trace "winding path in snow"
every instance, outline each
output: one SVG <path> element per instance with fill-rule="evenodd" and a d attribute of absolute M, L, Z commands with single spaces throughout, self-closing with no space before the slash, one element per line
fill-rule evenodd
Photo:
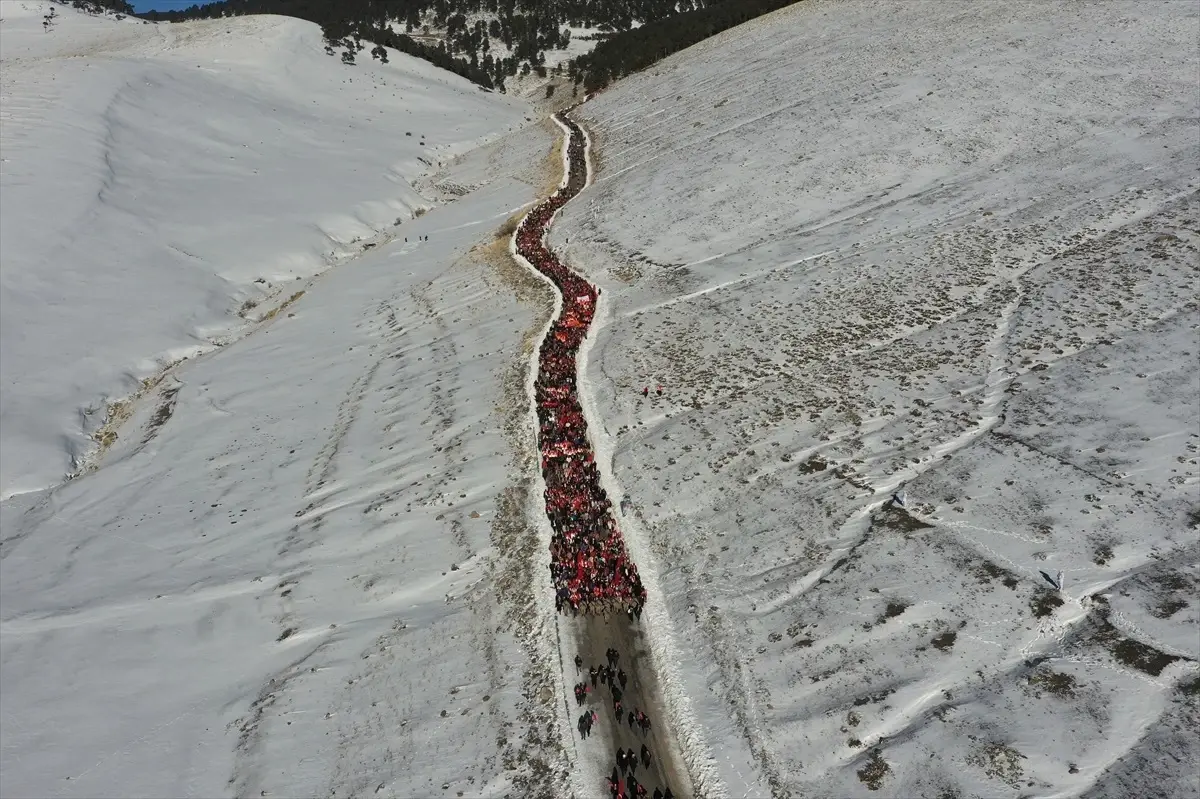
<path fill-rule="evenodd" d="M 609 789 L 605 779 L 615 767 L 617 749 L 640 750 L 644 743 L 654 755 L 649 768 L 638 765 L 634 776 L 651 798 L 656 788 L 669 789 L 676 798 L 696 795 L 679 736 L 667 719 L 680 716 L 668 713 L 644 626 L 623 613 L 557 616 L 561 664 L 564 732 L 572 738 L 566 743 L 576 765 L 570 782 L 577 798 L 607 795 Z M 563 265 L 545 244 L 546 232 L 559 208 L 589 185 L 591 177 L 587 136 L 581 127 L 563 112 L 554 117 L 567 136 L 564 157 L 565 175 L 559 190 L 524 217 L 514 233 L 511 246 L 514 257 L 555 288 L 555 310 L 538 343 L 527 387 L 536 425 L 537 416 L 533 386 L 542 366 L 543 343 L 564 313 L 564 297 L 561 285 Z M 581 681 L 589 684 L 588 667 L 604 665 L 609 647 L 619 652 L 619 666 L 629 677 L 622 699 L 623 714 L 615 719 L 610 688 L 598 681 L 582 708 L 573 699 L 573 686 Z M 642 709 L 654 724 L 647 734 L 628 724 L 626 714 L 630 709 Z M 597 721 L 588 737 L 582 737 L 575 722 L 585 710 L 595 710 Z M 587 386 L 580 373 L 587 360 L 585 347 L 575 347 L 578 393 L 582 395 Z M 600 293 L 578 273 L 569 269 L 572 292 L 582 283 L 594 301 Z M 547 546 L 553 536 L 545 514 L 538 520 Z M 595 427 L 588 425 L 588 454 L 594 456 L 596 450 Z M 595 321 L 590 309 L 583 315 L 592 334 Z M 575 669 L 576 654 L 584 661 L 581 672 Z M 539 269 L 538 264 L 551 263 L 555 271 Z M 539 470 L 538 488 L 546 489 Z M 627 776 L 621 774 L 621 785 L 628 786 Z"/>

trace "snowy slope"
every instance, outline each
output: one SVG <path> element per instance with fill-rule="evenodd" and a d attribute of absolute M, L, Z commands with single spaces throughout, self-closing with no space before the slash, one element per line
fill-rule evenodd
<path fill-rule="evenodd" d="M 141 394 L 95 469 L 56 487 L 0 502 L 0 765 L 4 796 L 491 796 L 559 793 L 566 767 L 549 671 L 551 621 L 533 595 L 542 554 L 528 521 L 536 510 L 524 383 L 533 341 L 550 311 L 550 295 L 508 258 L 503 225 L 558 178 L 553 125 L 502 135 L 522 109 L 409 61 L 348 72 L 318 51 L 273 63 L 268 55 L 314 43 L 315 28 L 280 19 L 246 18 L 242 35 L 209 36 L 210 25 L 153 29 L 116 43 L 117 55 L 50 58 L 21 67 L 64 90 L 90 68 L 116 94 L 119 147 L 86 126 L 80 106 L 47 106 L 43 115 L 79 113 L 58 127 L 31 117 L 63 149 L 56 157 L 44 135 L 14 144 L 3 184 L 33 201 L 69 208 L 89 235 L 71 246 L 93 289 L 110 283 L 114 308 L 40 306 L 45 317 L 5 317 L 5 455 L 11 433 L 31 436 L 54 420 L 54 403 L 101 390 L 72 367 L 69 332 L 100 375 L 129 372 L 140 359 L 182 344 L 193 325 L 228 325 L 228 303 L 256 294 L 240 281 L 264 273 L 281 292 L 268 305 L 288 304 L 250 333 L 179 365 Z M 4 241 L 4 291 L 51 280 L 50 221 L 38 228 Z M 78 48 L 112 35 L 114 21 L 71 16 L 46 38 L 74 29 Z M 71 176 L 105 158 L 122 166 L 103 201 L 88 194 L 96 175 Z M 11 352 L 42 354 L 42 369 L 17 382 L 8 354 L 10 328 L 23 336 Z M 157 279 L 155 256 L 178 244 L 196 257 L 193 265 Z M 354 236 L 375 236 L 378 245 L 311 280 L 330 251 L 349 254 Z M 64 183 L 8 183 L 24 154 L 26 168 L 59 169 Z M 20 405 L 30 380 L 44 387 L 45 416 Z M 288 132 L 254 108 L 267 102 L 294 115 Z M 274 144 L 229 161 L 249 134 Z M 503 137 L 451 160 L 448 153 L 486 135 Z M 129 248 L 127 273 L 100 255 Z M 417 181 L 420 157 L 447 162 Z M 5 36 L 19 23 L 3 4 Z M 168 155 L 175 135 L 187 158 Z"/>
<path fill-rule="evenodd" d="M 104 421 L 107 403 L 131 393 L 162 365 L 227 340 L 364 241 L 398 235 L 415 213 L 433 204 L 412 186 L 422 174 L 454 154 L 523 123 L 524 104 L 480 89 L 425 62 L 395 53 L 387 66 L 368 60 L 348 68 L 325 55 L 317 26 L 284 17 L 248 17 L 171 26 L 89 16 L 61 6 L 51 31 L 43 32 L 42 17 L 51 3 L 17 0 L 0 6 L 2 126 L 0 277 L 3 437 L 0 443 L 0 496 L 47 488 L 78 467 L 93 446 L 88 436 Z"/>
<path fill-rule="evenodd" d="M 625 530 L 633 553 L 666 603 L 656 631 L 680 657 L 669 693 L 698 717 L 729 795 L 1130 796 L 1152 784 L 1157 796 L 1196 796 L 1198 634 L 1197 453 L 1200 448 L 1197 276 L 1200 249 L 1198 8 L 1190 3 L 992 3 L 807 1 L 705 42 L 613 87 L 579 109 L 594 134 L 600 167 L 596 184 L 563 211 L 550 242 L 602 287 L 610 309 L 587 365 L 621 490 L 638 508 Z M 899 487 L 907 489 L 908 511 L 884 507 Z"/>

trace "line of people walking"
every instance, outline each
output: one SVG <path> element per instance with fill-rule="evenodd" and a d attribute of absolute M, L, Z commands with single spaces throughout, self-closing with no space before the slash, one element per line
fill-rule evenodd
<path fill-rule="evenodd" d="M 568 177 L 563 189 L 535 208 L 523 221 L 516 234 L 516 250 L 554 283 L 562 295 L 562 309 L 542 343 L 535 387 L 539 450 L 546 487 L 544 500 L 553 531 L 550 568 L 559 612 L 609 613 L 623 611 L 639 619 L 647 595 L 635 566 L 630 560 L 611 505 L 599 479 L 578 394 L 577 353 L 594 318 L 599 290 L 562 264 L 544 244 L 546 228 L 558 209 L 583 189 L 587 175 L 584 131 L 563 113 L 556 116 L 570 131 L 567 142 Z M 578 721 L 580 737 L 587 740 L 601 717 L 595 707 L 584 707 L 601 686 L 608 687 L 613 713 L 612 741 L 620 740 L 622 720 L 632 729 L 636 723 L 643 739 L 640 750 L 618 748 L 617 763 L 608 782 L 612 799 L 651 799 L 648 790 L 634 775 L 639 762 L 648 771 L 653 758 L 648 739 L 651 729 L 650 718 L 640 709 L 625 709 L 622 704 L 629 677 L 620 666 L 620 653 L 610 646 L 604 665 L 591 666 L 583 680 L 584 659 L 577 654 L 574 661 L 579 681 L 575 686 L 576 706 L 584 709 Z M 674 799 L 669 786 L 655 788 L 652 799 Z"/>
<path fill-rule="evenodd" d="M 611 646 L 606 652 L 606 664 L 589 666 L 584 678 L 573 687 L 578 707 L 587 704 L 589 697 L 603 686 L 608 687 L 616 716 L 616 730 L 624 720 L 632 730 L 636 724 L 643 739 L 639 749 L 619 747 L 616 753 L 616 764 L 606 781 L 612 799 L 646 799 L 651 796 L 655 799 L 674 799 L 670 786 L 656 788 L 653 794 L 649 794 L 647 786 L 637 779 L 636 772 L 639 765 L 648 770 L 654 758 L 646 738 L 653 727 L 648 716 L 642 709 L 630 709 L 624 715 L 621 702 L 629 677 L 620 665 L 620 653 Z M 600 719 L 595 709 L 587 709 L 579 718 L 578 725 L 582 739 L 589 738 L 593 725 Z M 576 675 L 583 677 L 584 660 L 577 654 L 575 658 Z"/>
<path fill-rule="evenodd" d="M 541 346 L 535 392 L 539 429 L 538 444 L 546 486 L 544 501 L 553 532 L 550 568 L 559 612 L 608 614 L 621 611 L 639 619 L 646 596 L 637 568 L 630 559 L 594 461 L 577 389 L 577 354 L 594 317 L 599 290 L 561 263 L 544 244 L 546 229 L 555 212 L 586 185 L 586 156 L 583 129 L 564 115 L 557 117 L 571 130 L 568 140 L 568 177 L 566 185 L 528 214 L 516 234 L 516 250 L 558 287 L 562 297 L 562 309 Z"/>

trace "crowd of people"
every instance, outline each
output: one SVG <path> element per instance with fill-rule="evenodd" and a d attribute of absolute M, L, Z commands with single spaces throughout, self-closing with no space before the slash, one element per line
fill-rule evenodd
<path fill-rule="evenodd" d="M 577 391 L 576 356 L 594 317 L 599 291 L 586 280 L 562 264 L 544 244 L 545 231 L 554 213 L 586 186 L 587 171 L 584 134 L 579 126 L 563 114 L 558 117 L 571 131 L 568 140 L 568 178 L 565 186 L 529 213 L 517 231 L 516 250 L 556 285 L 562 296 L 562 309 L 541 345 L 535 392 L 539 429 L 538 444 L 546 487 L 544 500 L 553 532 L 550 567 L 559 612 L 608 614 L 622 611 L 639 618 L 646 595 L 635 565 L 631 562 L 595 464 Z"/>
<path fill-rule="evenodd" d="M 563 113 L 556 117 L 571 131 L 567 141 L 568 177 L 563 188 L 527 215 L 516 233 L 516 250 L 555 285 L 562 296 L 562 308 L 541 345 L 535 389 L 539 451 L 546 488 L 544 500 L 553 531 L 550 566 L 559 612 L 607 614 L 620 611 L 639 618 L 646 596 L 635 565 L 631 562 L 616 523 L 616 515 L 601 484 L 587 432 L 577 388 L 577 355 L 595 315 L 599 290 L 562 264 L 544 244 L 546 228 L 559 208 L 585 188 L 587 177 L 584 131 Z M 657 787 L 652 794 L 634 775 L 639 764 L 648 772 L 652 760 L 650 719 L 642 709 L 622 707 L 629 676 L 620 666 L 620 653 L 611 646 L 605 653 L 607 663 L 585 669 L 582 656 L 573 658 L 579 681 L 574 689 L 577 706 L 583 710 L 576 723 L 581 738 L 589 738 L 601 717 L 588 703 L 603 686 L 607 687 L 614 716 L 611 741 L 632 738 L 641 750 L 619 748 L 608 787 L 613 799 L 674 799 L 670 787 Z M 621 723 L 628 722 L 630 732 L 624 732 Z"/>
<path fill-rule="evenodd" d="M 624 719 L 620 702 L 629 677 L 619 665 L 620 656 L 617 650 L 610 647 L 606 652 L 607 664 L 591 666 L 586 672 L 587 678 L 576 684 L 574 690 L 577 704 L 581 706 L 587 703 L 590 696 L 602 686 L 608 685 L 618 724 L 627 719 L 630 729 L 636 724 L 641 736 L 640 750 L 619 748 L 616 753 L 616 764 L 606 782 L 612 799 L 651 799 L 647 786 L 637 780 L 636 773 L 639 764 L 648 771 L 653 757 L 647 738 L 652 726 L 648 716 L 642 709 L 630 709 Z M 599 717 L 594 709 L 585 709 L 577 724 L 582 739 L 588 738 Z M 652 799 L 673 799 L 673 794 L 669 786 L 655 788 Z M 575 655 L 576 675 L 583 675 L 583 658 Z"/>

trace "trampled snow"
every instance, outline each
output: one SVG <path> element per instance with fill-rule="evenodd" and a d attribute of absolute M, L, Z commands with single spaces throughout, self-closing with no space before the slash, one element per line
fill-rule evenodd
<path fill-rule="evenodd" d="M 587 375 L 621 489 L 637 508 L 625 530 L 633 554 L 653 553 L 667 606 L 658 632 L 672 635 L 681 660 L 668 694 L 694 714 L 728 795 L 1061 796 L 1197 795 L 1197 640 L 1200 313 L 1196 301 L 1200 224 L 1198 99 L 1200 14 L 1193 3 L 804 2 L 698 45 L 612 87 L 579 109 L 598 146 L 597 184 L 563 210 L 550 242 L 603 289 L 610 311 L 589 358 Z M 903 487 L 907 509 L 885 506 Z"/>
<path fill-rule="evenodd" d="M 254 17 L 175 26 L 144 26 L 60 10 L 54 30 L 40 29 L 45 4 L 3 3 L 4 123 L 4 449 L 6 492 L 40 488 L 62 477 L 64 439 L 77 449 L 88 443 L 75 406 L 126 393 L 161 360 L 204 349 L 143 389 L 96 468 L 52 489 L 19 494 L 0 503 L 0 694 L 4 696 L 0 756 L 4 796 L 494 796 L 560 782 L 567 766 L 550 684 L 549 618 L 536 599 L 533 476 L 525 381 L 534 336 L 550 311 L 550 297 L 507 257 L 504 224 L 557 180 L 556 129 L 549 123 L 503 134 L 524 121 L 525 107 L 393 52 L 392 63 L 344 67 L 321 51 L 319 29 L 291 19 Z M 261 301 L 243 320 L 232 314 L 248 299 Z"/>

